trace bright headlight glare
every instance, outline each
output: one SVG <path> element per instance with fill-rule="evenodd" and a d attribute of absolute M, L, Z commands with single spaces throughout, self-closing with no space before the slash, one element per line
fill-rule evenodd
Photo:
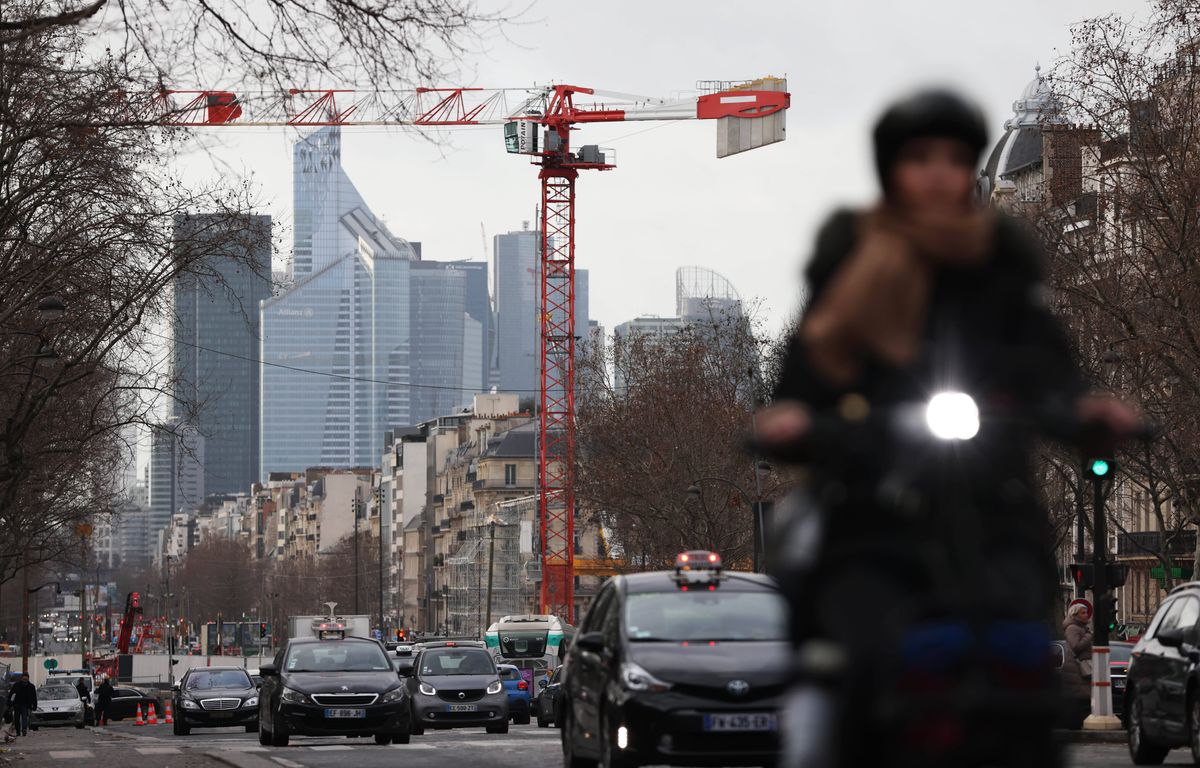
<path fill-rule="evenodd" d="M 500 693 L 503 689 L 503 685 L 501 681 L 497 680 L 489 685 L 485 692 L 488 694 L 496 694 Z"/>
<path fill-rule="evenodd" d="M 422 695 L 432 696 L 437 694 L 437 690 L 431 685 L 427 683 L 422 682 L 419 686 L 419 690 Z"/>
<path fill-rule="evenodd" d="M 980 422 L 978 406 L 970 395 L 959 392 L 944 392 L 933 395 L 926 408 L 926 423 L 931 433 L 940 440 L 967 440 L 972 438 L 979 432 Z"/>

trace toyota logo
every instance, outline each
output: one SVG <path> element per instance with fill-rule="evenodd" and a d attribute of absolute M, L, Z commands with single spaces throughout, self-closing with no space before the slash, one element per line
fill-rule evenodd
<path fill-rule="evenodd" d="M 466 698 L 466 696 L 465 692 L 459 692 L 457 697 L 461 700 Z"/>
<path fill-rule="evenodd" d="M 734 696 L 745 696 L 750 691 L 750 686 L 745 680 L 733 680 L 728 683 L 726 688 L 729 693 Z"/>

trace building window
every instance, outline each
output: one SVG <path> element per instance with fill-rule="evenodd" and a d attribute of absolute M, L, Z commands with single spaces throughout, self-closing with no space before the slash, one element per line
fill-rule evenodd
<path fill-rule="evenodd" d="M 505 464 L 505 486 L 517 486 L 517 464 Z"/>

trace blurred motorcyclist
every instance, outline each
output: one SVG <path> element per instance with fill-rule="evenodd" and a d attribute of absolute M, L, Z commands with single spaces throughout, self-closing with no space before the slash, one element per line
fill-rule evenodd
<path fill-rule="evenodd" d="M 804 535 L 811 554 L 793 558 L 780 575 L 792 606 L 792 625 L 802 676 L 811 673 L 811 650 L 825 642 L 845 655 L 836 675 L 811 674 L 808 682 L 830 694 L 806 711 L 810 727 L 792 753 L 793 765 L 868 765 L 892 746 L 860 730 L 913 625 L 932 615 L 962 616 L 964 596 L 954 593 L 953 581 L 970 572 L 975 614 L 1020 623 L 1049 622 L 1056 583 L 1047 521 L 1036 500 L 1030 464 L 1038 431 L 1052 431 L 1045 413 L 1066 414 L 1071 422 L 1097 424 L 1116 439 L 1135 432 L 1139 415 L 1115 399 L 1088 394 L 1063 331 L 1047 309 L 1040 247 L 1020 224 L 975 202 L 975 168 L 988 137 L 980 111 L 952 92 L 930 89 L 902 99 L 886 110 L 874 128 L 875 159 L 884 198 L 868 211 L 836 211 L 820 230 L 807 270 L 808 306 L 788 349 L 773 404 L 757 414 L 756 441 L 779 454 L 806 438 L 819 414 L 832 413 L 849 423 L 950 390 L 969 393 L 979 406 L 979 435 L 961 447 L 903 458 L 904 462 L 927 465 L 927 486 L 953 488 L 954 499 L 892 497 L 896 460 L 905 451 L 887 430 L 873 436 L 867 451 L 810 456 L 809 497 L 819 510 L 819 533 Z M 947 540 L 948 514 L 969 514 L 974 518 L 966 536 L 971 546 Z M 934 724 L 930 738 L 950 745 L 970 737 L 950 724 Z M 825 719 L 824 739 L 812 729 Z"/>

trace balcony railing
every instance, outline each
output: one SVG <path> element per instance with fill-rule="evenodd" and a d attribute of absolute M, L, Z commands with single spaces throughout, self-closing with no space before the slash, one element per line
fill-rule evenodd
<path fill-rule="evenodd" d="M 1134 557 L 1155 557 L 1165 545 L 1166 553 L 1173 556 L 1190 555 L 1194 553 L 1196 545 L 1196 530 L 1183 530 L 1171 532 L 1145 531 L 1118 534 L 1116 555 Z"/>

